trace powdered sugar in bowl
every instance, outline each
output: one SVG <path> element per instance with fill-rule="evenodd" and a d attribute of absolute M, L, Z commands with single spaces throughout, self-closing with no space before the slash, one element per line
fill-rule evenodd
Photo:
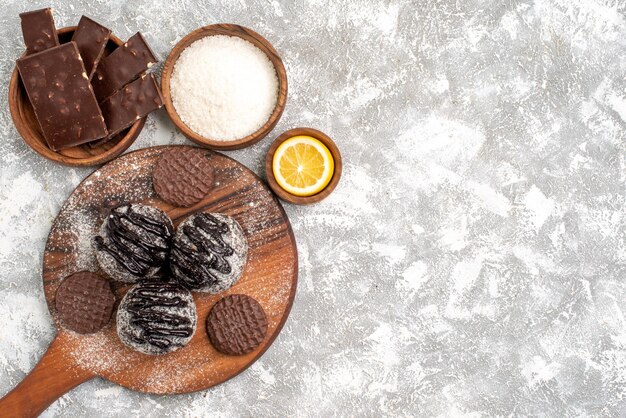
<path fill-rule="evenodd" d="M 173 49 L 164 65 L 162 73 L 162 89 L 167 111 L 174 124 L 191 140 L 209 148 L 226 150 L 244 148 L 261 140 L 274 128 L 283 112 L 287 96 L 287 78 L 283 62 L 269 42 L 256 32 L 242 26 L 226 24 L 217 24 L 200 28 L 185 36 Z"/>

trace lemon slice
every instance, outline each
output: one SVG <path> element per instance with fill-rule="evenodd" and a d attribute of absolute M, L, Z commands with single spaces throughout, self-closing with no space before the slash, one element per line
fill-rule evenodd
<path fill-rule="evenodd" d="M 277 149 L 273 157 L 273 174 L 280 187 L 291 194 L 298 196 L 310 196 L 318 193 L 326 187 L 332 178 L 334 170 L 334 160 L 328 148 L 319 140 L 309 136 L 294 136 L 283 142 Z"/>

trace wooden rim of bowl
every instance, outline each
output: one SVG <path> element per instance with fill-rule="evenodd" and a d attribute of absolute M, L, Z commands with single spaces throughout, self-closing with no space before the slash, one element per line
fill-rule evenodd
<path fill-rule="evenodd" d="M 282 60 L 270 42 L 258 33 L 243 26 L 231 24 L 214 24 L 196 29 L 187 35 L 177 43 L 170 53 L 162 69 L 161 85 L 167 113 L 174 124 L 187 138 L 204 147 L 221 150 L 232 150 L 244 148 L 260 141 L 273 129 L 278 122 L 285 108 L 287 98 L 288 86 L 286 71 Z M 248 41 L 264 52 L 275 68 L 278 80 L 278 97 L 276 105 L 271 115 L 264 125 L 252 134 L 240 139 L 229 141 L 220 141 L 204 137 L 190 129 L 181 119 L 175 109 L 171 97 L 170 80 L 175 64 L 183 50 L 196 41 L 205 37 L 215 35 L 236 36 Z"/>
<path fill-rule="evenodd" d="M 266 155 L 265 166 L 267 182 L 272 190 L 280 199 L 294 204 L 303 205 L 313 204 L 319 202 L 329 196 L 336 187 L 339 182 L 342 172 L 342 160 L 340 152 L 337 146 L 333 140 L 321 131 L 312 128 L 304 127 L 298 127 L 285 132 L 276 138 L 270 147 Z M 327 146 L 334 160 L 334 170 L 332 178 L 326 187 L 321 191 L 315 195 L 303 197 L 291 194 L 280 187 L 275 178 L 273 172 L 273 160 L 274 154 L 279 146 L 289 138 L 301 135 L 306 135 L 317 139 Z"/>
<path fill-rule="evenodd" d="M 124 137 L 111 147 L 106 144 L 92 148 L 93 154 L 87 157 L 73 157 L 70 150 L 90 145 L 85 144 L 59 151 L 53 151 L 45 144 L 45 140 L 36 132 L 37 128 L 30 126 L 24 114 L 24 107 L 19 101 L 21 79 L 16 65 L 9 84 L 9 106 L 12 119 L 16 129 L 27 145 L 40 155 L 52 161 L 65 165 L 78 167 L 100 165 L 113 159 L 128 149 L 133 143 L 143 128 L 147 117 L 142 118 L 133 124 Z M 57 30 L 57 35 L 64 35 L 75 31 L 78 26 L 69 26 Z M 111 33 L 109 40 L 118 46 L 123 44 L 122 40 Z"/>

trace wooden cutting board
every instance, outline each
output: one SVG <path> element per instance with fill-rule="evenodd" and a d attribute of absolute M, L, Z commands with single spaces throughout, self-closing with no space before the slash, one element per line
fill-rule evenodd
<path fill-rule="evenodd" d="M 144 149 L 127 154 L 107 164 L 87 177 L 67 199 L 50 230 L 43 258 L 43 282 L 46 299 L 58 330 L 56 337 L 39 363 L 17 387 L 0 401 L 0 416 L 33 416 L 39 414 L 60 396 L 86 380 L 99 376 L 130 389 L 143 392 L 161 394 L 186 393 L 210 388 L 241 373 L 263 354 L 276 338 L 287 318 L 295 295 L 297 280 L 297 252 L 295 239 L 288 219 L 281 205 L 263 181 L 243 165 L 221 154 L 207 150 L 215 169 L 215 187 L 204 200 L 189 208 L 176 208 L 160 200 L 153 190 L 151 177 L 152 169 L 160 154 L 173 146 L 165 146 Z M 249 243 L 248 259 L 243 275 L 233 287 L 217 295 L 194 293 L 198 317 L 198 328 L 190 343 L 184 348 L 164 356 L 152 356 L 139 353 L 123 345 L 117 336 L 114 318 L 106 328 L 92 335 L 80 335 L 64 329 L 55 317 L 54 306 L 56 289 L 63 278 L 76 271 L 85 270 L 100 272 L 91 244 L 92 239 L 110 208 L 124 202 L 138 202 L 158 207 L 168 213 L 176 225 L 193 213 L 200 211 L 224 213 L 234 217 L 242 227 Z M 228 356 L 217 352 L 209 342 L 205 326 L 207 314 L 216 302 L 226 295 L 236 293 L 252 296 L 263 306 L 268 318 L 268 333 L 260 347 L 245 356 Z M 115 283 L 117 302 L 119 302 L 129 286 Z"/>

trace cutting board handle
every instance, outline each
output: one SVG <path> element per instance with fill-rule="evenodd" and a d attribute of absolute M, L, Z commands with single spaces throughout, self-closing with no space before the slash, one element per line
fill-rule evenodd
<path fill-rule="evenodd" d="M 52 342 L 44 355 L 36 366 L 32 370 L 16 387 L 0 400 L 0 415 L 4 418 L 21 417 L 35 417 L 40 414 L 57 399 L 73 388 L 96 376 L 91 372 L 85 371 L 73 363 L 65 351 L 63 334 L 59 333 Z"/>

